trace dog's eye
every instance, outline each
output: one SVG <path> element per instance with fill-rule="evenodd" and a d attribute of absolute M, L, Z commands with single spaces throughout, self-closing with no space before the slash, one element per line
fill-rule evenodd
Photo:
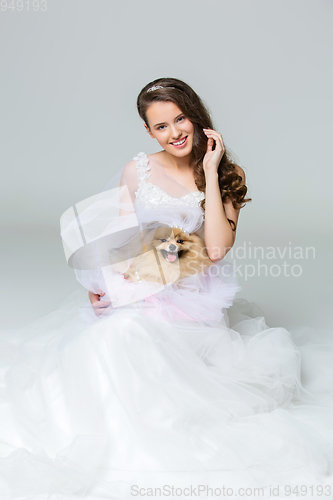
<path fill-rule="evenodd" d="M 183 244 L 182 243 L 185 241 L 180 239 L 176 241 L 178 242 L 177 243 Z"/>
<path fill-rule="evenodd" d="M 162 242 L 168 241 L 165 239 L 161 239 Z"/>

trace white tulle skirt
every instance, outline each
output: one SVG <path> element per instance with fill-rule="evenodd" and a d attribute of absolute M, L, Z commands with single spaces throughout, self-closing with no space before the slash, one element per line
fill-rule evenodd
<path fill-rule="evenodd" d="M 139 497 L 202 498 L 270 498 L 274 496 L 294 498 L 333 498 L 333 346 L 320 342 L 313 330 L 303 328 L 292 333 L 281 327 L 268 328 L 260 308 L 244 299 L 236 299 L 213 326 L 184 318 L 169 321 L 133 305 L 96 320 L 87 303 L 86 290 L 71 294 L 57 311 L 18 331 L 1 331 L 1 360 L 0 491 L 2 499 L 127 499 Z M 255 493 L 255 488 L 261 488 L 261 493 Z"/>

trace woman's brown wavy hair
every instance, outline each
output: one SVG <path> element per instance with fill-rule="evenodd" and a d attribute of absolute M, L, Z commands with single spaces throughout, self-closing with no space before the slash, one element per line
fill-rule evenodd
<path fill-rule="evenodd" d="M 140 116 L 149 128 L 146 112 L 149 106 L 156 101 L 170 101 L 177 105 L 184 114 L 192 123 L 194 127 L 194 133 L 191 165 L 193 169 L 195 182 L 198 190 L 205 192 L 206 185 L 203 167 L 203 159 L 206 153 L 207 147 L 207 136 L 203 133 L 203 128 L 208 128 L 215 129 L 209 111 L 201 99 L 189 85 L 179 79 L 171 78 L 159 78 L 149 83 L 142 89 L 137 98 L 137 109 Z M 247 192 L 247 188 L 242 182 L 242 178 L 236 171 L 236 164 L 231 161 L 230 154 L 227 148 L 220 162 L 218 169 L 218 173 L 219 185 L 223 202 L 230 198 L 235 209 L 243 208 L 247 202 L 251 201 L 251 198 L 244 198 Z M 153 86 L 162 86 L 163 88 L 147 92 L 148 89 Z M 233 220 L 228 219 L 233 230 L 237 229 Z M 205 199 L 201 201 L 201 206 L 204 211 L 205 208 Z"/>

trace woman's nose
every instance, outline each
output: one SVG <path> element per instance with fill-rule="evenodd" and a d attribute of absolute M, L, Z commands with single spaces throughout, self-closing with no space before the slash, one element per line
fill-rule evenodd
<path fill-rule="evenodd" d="M 179 128 L 173 127 L 171 131 L 172 137 L 172 138 L 176 140 L 177 139 L 181 136 L 182 132 L 178 129 Z"/>

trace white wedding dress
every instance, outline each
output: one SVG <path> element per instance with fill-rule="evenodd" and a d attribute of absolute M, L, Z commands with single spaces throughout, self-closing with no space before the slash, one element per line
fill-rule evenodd
<path fill-rule="evenodd" d="M 279 498 L 300 496 L 304 498 L 333 498 L 333 347 L 319 342 L 315 332 L 305 328 L 292 333 L 281 327 L 269 328 L 258 306 L 241 298 L 233 299 L 240 288 L 235 277 L 197 275 L 187 280 L 188 288 L 166 286 L 137 300 L 131 299 L 125 307 L 115 307 L 102 317 L 96 318 L 88 301 L 86 290 L 76 292 L 67 298 L 59 309 L 21 330 L 1 333 L 0 499 L 126 499 L 144 496 L 180 498 L 221 498 L 224 485 L 227 497 L 272 498 L 274 488 L 279 488 Z M 137 211 L 148 208 L 156 214 L 159 207 L 169 207 L 169 212 L 195 210 L 197 234 L 202 234 L 203 222 L 198 226 L 200 206 L 204 193 L 194 192 L 172 197 L 168 188 L 154 183 L 154 160 L 141 153 L 129 164 L 130 180 L 137 173 L 134 205 Z M 132 293 L 135 283 L 124 286 L 123 275 L 113 273 L 116 291 L 109 288 L 108 299 L 114 291 L 113 301 Z M 78 273 L 80 281 L 89 280 L 89 273 Z M 222 271 L 229 264 L 224 260 L 217 264 Z M 254 494 L 254 488 L 262 488 L 262 494 Z"/>

